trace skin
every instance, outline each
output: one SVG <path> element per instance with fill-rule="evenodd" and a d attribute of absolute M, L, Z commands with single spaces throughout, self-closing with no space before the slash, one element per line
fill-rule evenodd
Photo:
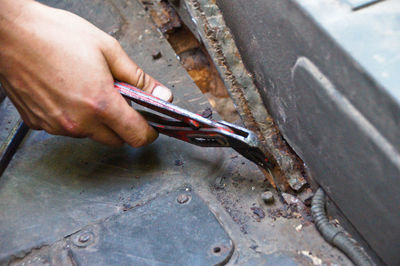
<path fill-rule="evenodd" d="M 6 93 L 18 110 L 22 118 L 30 128 L 45 131 L 51 134 L 75 137 L 88 137 L 94 140 L 108 145 L 119 146 L 125 142 L 134 147 L 139 147 L 150 143 L 156 139 L 158 134 L 127 102 L 113 86 L 114 79 L 126 82 L 167 101 L 172 101 L 172 92 L 144 72 L 130 59 L 116 40 L 80 17 L 66 11 L 52 8 L 30 0 L 0 0 L 0 82 Z"/>

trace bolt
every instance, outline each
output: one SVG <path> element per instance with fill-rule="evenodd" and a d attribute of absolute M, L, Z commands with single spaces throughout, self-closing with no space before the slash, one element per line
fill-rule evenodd
<path fill-rule="evenodd" d="M 177 197 L 177 201 L 179 204 L 183 204 L 189 201 L 189 196 L 186 194 L 181 194 Z"/>
<path fill-rule="evenodd" d="M 79 240 L 80 243 L 85 243 L 90 240 L 91 236 L 90 233 L 86 232 L 80 235 L 78 240 Z"/>
<path fill-rule="evenodd" d="M 261 194 L 261 198 L 265 203 L 270 204 L 274 202 L 274 196 L 272 192 L 270 191 L 266 191 Z"/>

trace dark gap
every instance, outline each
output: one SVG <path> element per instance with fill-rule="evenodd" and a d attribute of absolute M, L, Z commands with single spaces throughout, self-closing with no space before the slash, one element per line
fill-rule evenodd
<path fill-rule="evenodd" d="M 212 107 L 225 121 L 232 122 L 239 120 L 239 116 L 224 84 L 208 53 L 203 44 L 200 43 L 189 29 L 179 17 L 175 10 L 167 1 L 147 0 L 140 0 L 158 28 L 163 34 L 177 54 L 182 65 L 202 92 L 208 99 Z"/>
<path fill-rule="evenodd" d="M 221 250 L 221 248 L 219 247 L 214 247 L 213 250 L 214 253 L 219 253 Z"/>

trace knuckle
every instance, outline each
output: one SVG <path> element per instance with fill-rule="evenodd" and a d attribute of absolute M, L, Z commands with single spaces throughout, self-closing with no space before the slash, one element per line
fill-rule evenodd
<path fill-rule="evenodd" d="M 93 100 L 88 103 L 90 109 L 92 113 L 94 113 L 95 116 L 102 117 L 106 116 L 107 112 L 108 114 L 109 106 L 109 101 L 106 99 L 96 99 L 98 100 Z"/>
<path fill-rule="evenodd" d="M 119 49 L 121 46 L 117 39 L 116 39 L 113 37 L 109 35 L 108 38 L 107 42 L 110 49 L 114 50 L 115 49 Z"/>
<path fill-rule="evenodd" d="M 146 76 L 145 72 L 140 68 L 138 67 L 135 72 L 136 87 L 141 88 L 143 88 L 145 86 Z"/>
<path fill-rule="evenodd" d="M 83 128 L 81 125 L 81 123 L 79 123 L 70 119 L 64 118 L 59 119 L 60 129 L 56 129 L 59 135 L 64 135 L 76 137 L 80 137 L 84 136 L 84 133 Z"/>

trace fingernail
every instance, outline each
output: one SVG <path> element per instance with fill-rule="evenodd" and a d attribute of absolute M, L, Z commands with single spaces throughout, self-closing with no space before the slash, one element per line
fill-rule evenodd
<path fill-rule="evenodd" d="M 172 96 L 172 92 L 167 88 L 163 86 L 157 85 L 153 90 L 152 95 L 165 101 L 169 101 L 170 100 Z"/>

